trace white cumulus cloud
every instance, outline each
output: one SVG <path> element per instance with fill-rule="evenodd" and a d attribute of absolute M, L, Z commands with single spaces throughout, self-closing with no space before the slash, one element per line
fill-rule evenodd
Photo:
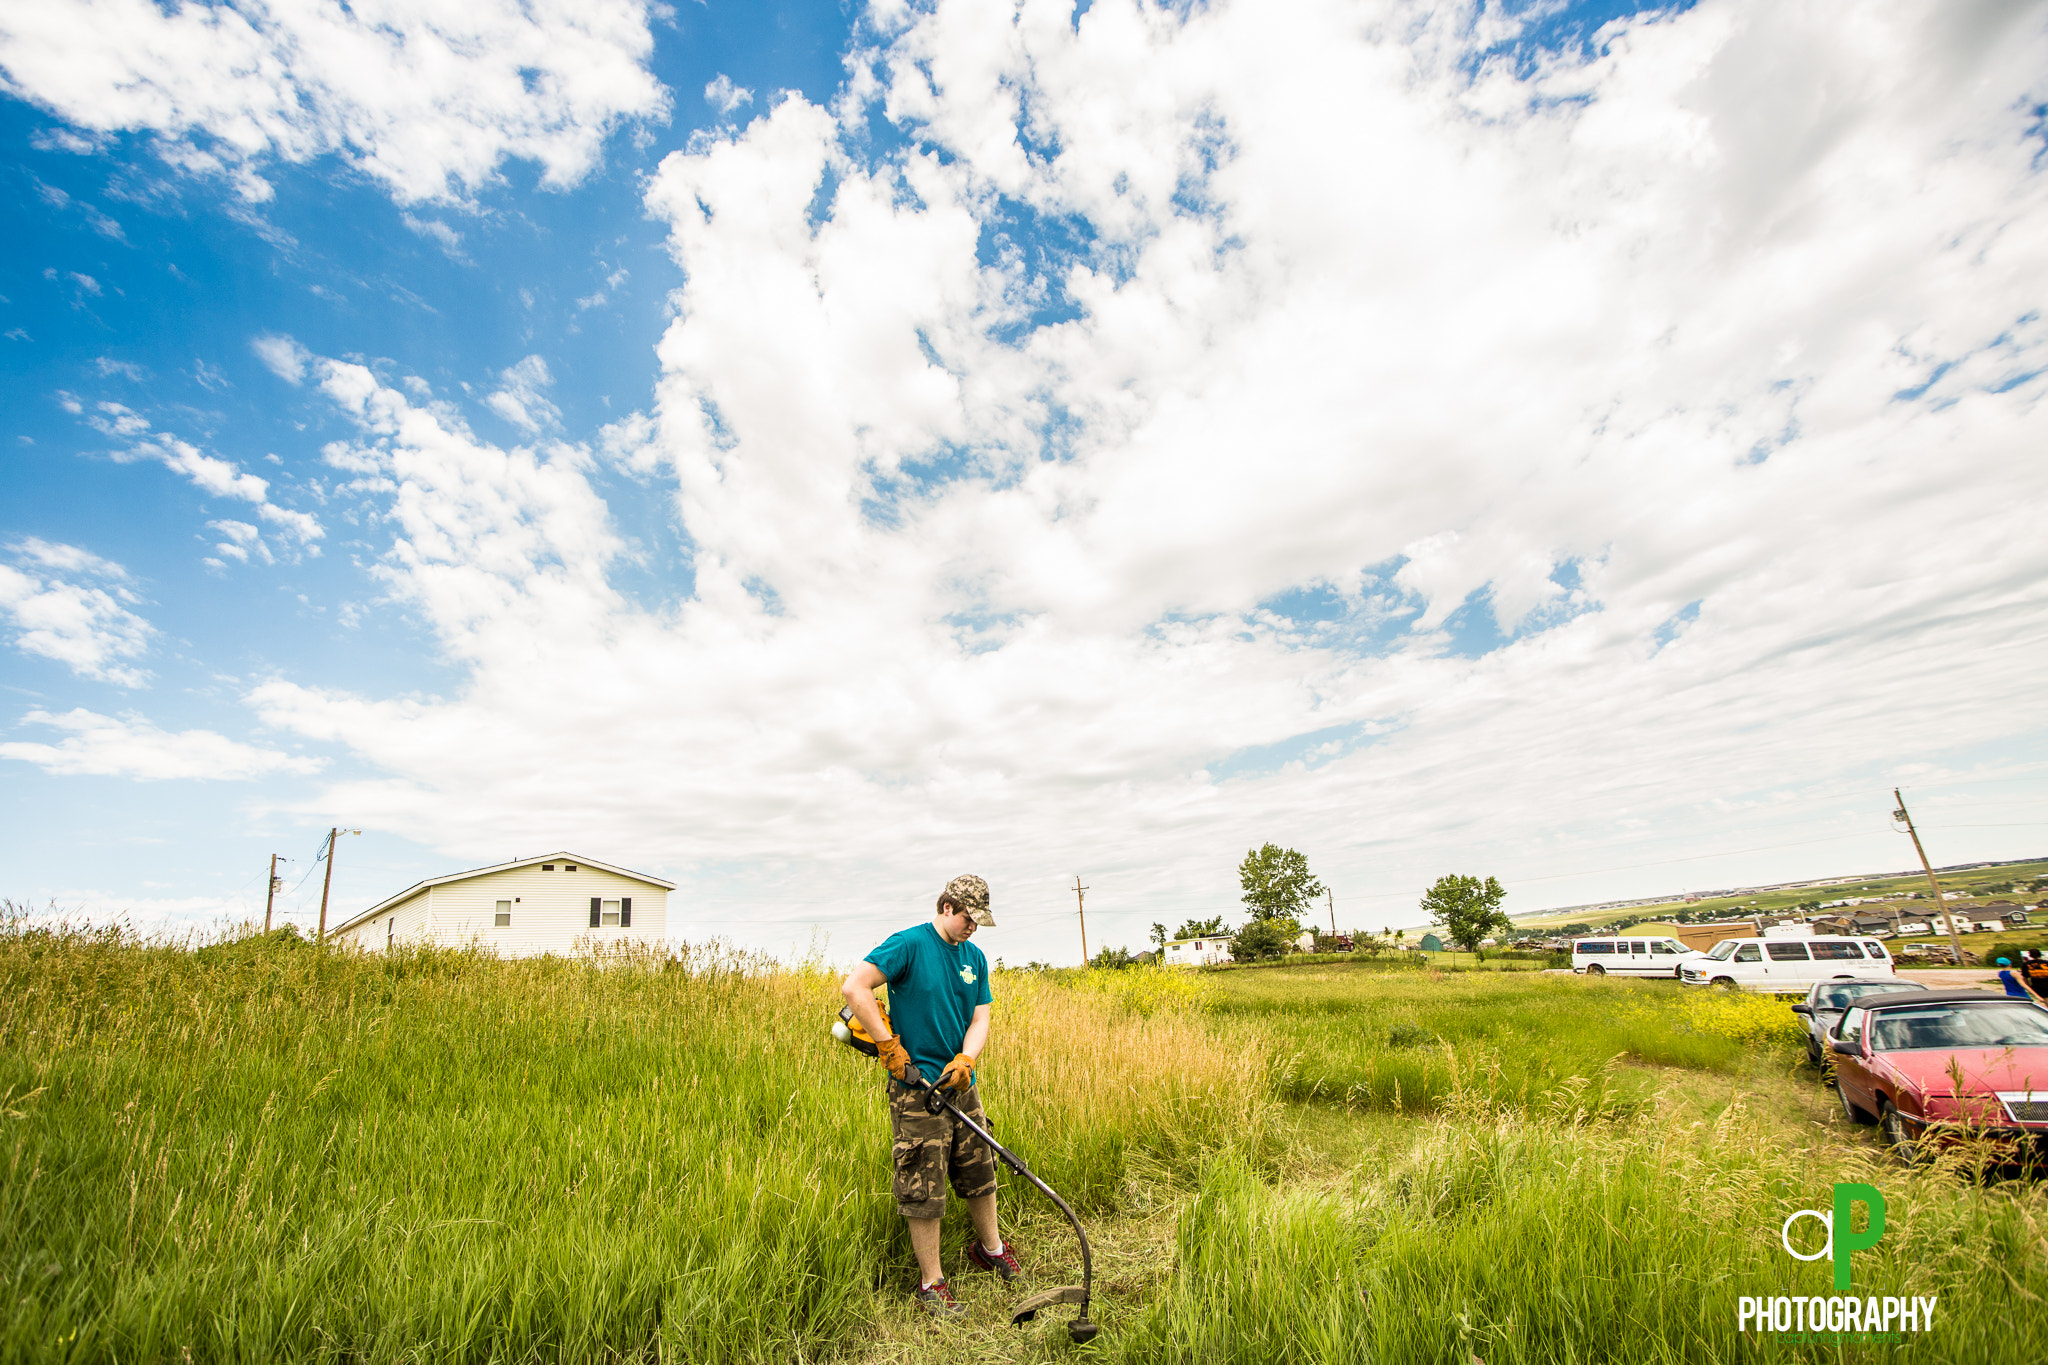
<path fill-rule="evenodd" d="M 530 355 L 500 373 L 500 380 L 503 386 L 489 395 L 484 402 L 499 416 L 531 433 L 559 425 L 560 411 L 543 393 L 553 384 L 553 377 L 544 359 L 537 355 Z"/>
<path fill-rule="evenodd" d="M 141 605 L 124 568 L 80 548 L 31 538 L 8 547 L 16 566 L 0 565 L 0 609 L 10 617 L 16 633 L 12 642 L 18 650 L 60 661 L 79 676 L 131 688 L 145 685 L 150 674 L 131 663 L 147 654 L 155 629 L 129 607 Z"/>
<path fill-rule="evenodd" d="M 729 115 L 741 105 L 753 102 L 753 90 L 738 86 L 726 75 L 721 73 L 704 87 L 703 95 L 706 102 L 723 115 Z"/>
<path fill-rule="evenodd" d="M 132 714 L 116 718 L 77 708 L 63 714 L 32 709 L 20 723 L 50 727 L 67 733 L 56 743 L 0 742 L 0 757 L 33 764 L 52 774 L 64 776 L 115 776 L 147 781 L 181 779 L 246 780 L 278 773 L 306 774 L 319 770 L 319 761 L 244 744 L 208 730 L 165 731 Z"/>
<path fill-rule="evenodd" d="M 829 108 L 791 96 L 740 132 L 670 155 L 646 192 L 683 270 L 653 408 L 599 434 L 605 455 L 661 491 L 689 546 L 677 601 L 632 601 L 611 579 L 624 553 L 579 444 L 505 452 L 354 364 L 310 365 L 365 440 L 329 458 L 379 482 L 397 533 L 378 569 L 468 674 L 449 697 L 374 698 L 283 680 L 250 694 L 269 723 L 352 749 L 386 775 L 322 796 L 452 849 L 588 842 L 676 867 L 788 868 L 752 906 L 860 871 L 858 909 L 971 866 L 1045 900 L 1076 869 L 1094 876 L 1109 919 L 1232 911 L 1235 859 L 1266 838 L 1303 847 L 1339 886 L 1391 896 L 1453 869 L 1532 879 L 1696 850 L 1702 837 L 1763 843 L 1801 827 L 1887 849 L 1837 798 L 2041 742 L 2031 643 L 2048 630 L 2043 358 L 2048 352 L 2048 196 L 2032 122 L 2048 48 L 2038 10 L 1728 1 L 1608 25 L 1594 54 L 1517 61 L 1481 50 L 1517 25 L 1465 9 L 1270 0 L 1190 8 L 941 2 L 872 20 L 845 96 Z M 531 434 L 558 424 L 538 358 L 508 370 L 487 405 Z M 912 135 L 912 149 L 877 154 L 866 128 L 878 114 Z"/>
<path fill-rule="evenodd" d="M 648 5 L 631 0 L 462 0 L 183 4 L 166 8 L 145 0 L 46 0 L 10 8 L 0 20 L 0 67 L 12 92 L 37 103 L 91 137 L 130 130 L 156 134 L 165 158 L 193 172 L 230 174 L 251 202 L 269 198 L 264 165 L 333 156 L 382 184 L 400 204 L 466 198 L 491 180 L 507 157 L 537 162 L 548 186 L 573 185 L 596 163 L 605 135 L 625 121 L 663 116 L 668 97 L 646 66 L 652 50 Z"/>
<path fill-rule="evenodd" d="M 157 433 L 113 453 L 115 460 L 125 463 L 155 459 L 211 496 L 235 499 L 253 504 L 259 517 L 290 534 L 307 553 L 318 556 L 317 541 L 324 537 L 325 529 L 314 515 L 280 506 L 270 499 L 270 481 L 242 470 L 234 462 L 204 453 L 190 443 L 166 433 Z M 152 432 L 149 421 L 126 407 L 112 402 L 98 402 L 96 412 L 85 413 L 80 402 L 67 396 L 66 408 L 84 415 L 89 425 L 111 437 L 132 438 Z M 235 542 L 240 548 L 219 547 L 232 558 L 247 560 L 248 542 Z M 274 559 L 267 545 L 256 547 L 265 563 Z M 270 359 L 259 342 L 258 354 Z"/>
<path fill-rule="evenodd" d="M 251 349 L 263 364 L 282 379 L 295 386 L 303 382 L 310 352 L 289 335 L 263 334 L 251 339 Z"/>

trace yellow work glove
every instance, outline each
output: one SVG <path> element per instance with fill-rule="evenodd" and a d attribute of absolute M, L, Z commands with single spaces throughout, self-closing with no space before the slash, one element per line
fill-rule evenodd
<path fill-rule="evenodd" d="M 877 1042 L 878 1058 L 889 1073 L 900 1080 L 913 1084 L 914 1064 L 898 1037 L 892 1036 Z"/>
<path fill-rule="evenodd" d="M 964 1053 L 959 1053 L 946 1066 L 939 1083 L 941 1087 L 957 1090 L 964 1090 L 972 1084 L 972 1073 L 975 1061 Z"/>

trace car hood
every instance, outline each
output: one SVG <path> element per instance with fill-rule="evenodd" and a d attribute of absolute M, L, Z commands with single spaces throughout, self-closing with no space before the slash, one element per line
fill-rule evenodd
<path fill-rule="evenodd" d="M 1960 1071 L 1963 1094 L 2030 1090 L 2048 1095 L 2048 1047 L 2014 1047 L 2008 1048 L 1909 1051 L 1878 1053 L 1888 1068 L 1921 1093 L 1933 1097 L 1948 1097 L 1957 1089 L 1951 1075 L 1952 1060 Z"/>

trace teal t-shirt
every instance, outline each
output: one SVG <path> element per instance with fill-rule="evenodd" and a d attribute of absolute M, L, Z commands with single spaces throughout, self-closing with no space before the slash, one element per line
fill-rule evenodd
<path fill-rule="evenodd" d="M 986 955 L 971 941 L 949 944 L 932 924 L 925 923 L 892 935 L 864 959 L 879 968 L 889 987 L 890 1023 L 912 1059 L 930 1081 L 936 1082 L 947 1064 L 959 1053 L 976 1008 L 991 1001 Z"/>

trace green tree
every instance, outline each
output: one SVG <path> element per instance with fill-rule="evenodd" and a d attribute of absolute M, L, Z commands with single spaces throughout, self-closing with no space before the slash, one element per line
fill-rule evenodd
<path fill-rule="evenodd" d="M 1562 936 L 1569 937 L 1585 936 L 1593 932 L 1591 924 L 1581 923 L 1569 924 L 1559 931 Z"/>
<path fill-rule="evenodd" d="M 1163 951 L 1167 941 L 1168 932 L 1165 925 L 1155 922 L 1151 926 L 1149 937 L 1157 949 Z"/>
<path fill-rule="evenodd" d="M 1324 887 L 1311 873 L 1304 855 L 1293 849 L 1283 849 L 1269 842 L 1248 852 L 1239 869 L 1244 902 L 1256 920 L 1284 918 L 1297 921 L 1308 912 L 1312 901 L 1324 893 Z"/>
<path fill-rule="evenodd" d="M 1124 969 L 1135 965 L 1135 959 L 1129 951 L 1123 948 L 1104 947 L 1091 960 L 1089 965 L 1094 968 L 1109 969 Z"/>
<path fill-rule="evenodd" d="M 1253 918 L 1240 929 L 1230 944 L 1233 961 L 1248 962 L 1280 958 L 1292 951 L 1299 929 L 1298 923 L 1289 917 Z"/>
<path fill-rule="evenodd" d="M 1177 940 L 1221 935 L 1225 933 L 1224 916 L 1219 915 L 1205 920 L 1188 919 L 1184 922 L 1176 936 Z"/>
<path fill-rule="evenodd" d="M 1430 922 L 1443 928 L 1450 939 L 1470 951 L 1477 951 L 1479 941 L 1495 933 L 1505 932 L 1510 926 L 1509 917 L 1499 909 L 1507 892 L 1492 876 L 1483 879 L 1453 874 L 1440 877 L 1421 900 L 1420 907 L 1430 915 Z"/>

